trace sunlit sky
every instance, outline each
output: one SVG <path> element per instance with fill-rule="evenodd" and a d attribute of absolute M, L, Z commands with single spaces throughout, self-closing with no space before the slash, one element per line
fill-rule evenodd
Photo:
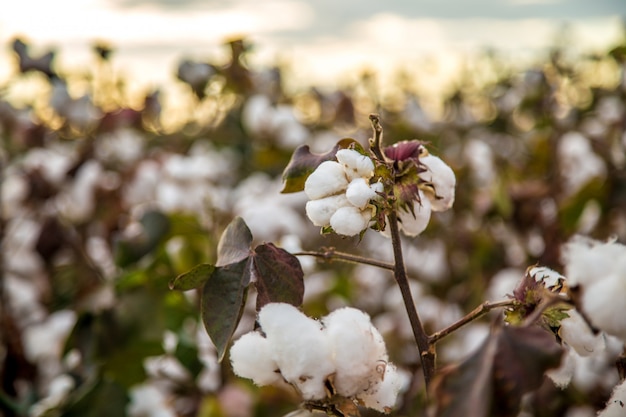
<path fill-rule="evenodd" d="M 308 83 L 331 83 L 365 66 L 383 73 L 399 65 L 408 71 L 428 57 L 439 59 L 441 72 L 457 69 L 460 57 L 487 46 L 509 55 L 527 55 L 544 50 L 555 42 L 560 28 L 567 23 L 569 45 L 579 50 L 603 50 L 619 41 L 623 35 L 622 20 L 626 15 L 626 0 L 399 0 L 395 1 L 329 0 L 308 1 L 291 0 L 21 0 L 3 3 L 0 15 L 0 41 L 4 46 L 0 56 L 0 81 L 13 71 L 8 42 L 16 36 L 24 36 L 41 52 L 52 47 L 59 52 L 58 65 L 65 69 L 88 64 L 89 46 L 96 40 L 106 40 L 116 48 L 115 62 L 132 78 L 143 84 L 157 84 L 172 77 L 179 58 L 188 57 L 213 61 L 223 57 L 224 49 L 221 45 L 226 38 L 245 34 L 256 46 L 251 61 L 257 65 L 266 65 L 279 60 L 289 63 L 292 76 Z"/>

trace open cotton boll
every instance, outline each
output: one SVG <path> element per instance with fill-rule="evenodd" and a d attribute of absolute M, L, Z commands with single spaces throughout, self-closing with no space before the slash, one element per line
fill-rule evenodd
<path fill-rule="evenodd" d="M 581 356 L 587 356 L 604 351 L 605 347 L 604 335 L 601 333 L 595 335 L 581 315 L 575 309 L 571 309 L 567 311 L 569 317 L 562 319 L 560 325 L 559 336 Z"/>
<path fill-rule="evenodd" d="M 330 225 L 330 220 L 337 210 L 342 207 L 351 206 L 345 194 L 339 194 L 316 200 L 311 200 L 307 202 L 305 208 L 307 216 L 315 226 L 326 226 Z"/>
<path fill-rule="evenodd" d="M 285 303 L 270 303 L 261 309 L 258 320 L 271 346 L 272 357 L 276 362 L 284 378 L 299 389 L 305 400 L 317 400 L 325 398 L 326 394 L 324 381 L 335 371 L 326 335 L 322 330 L 320 323 L 306 316 L 295 307 Z"/>
<path fill-rule="evenodd" d="M 419 174 L 420 178 L 432 184 L 435 192 L 434 198 L 431 198 L 432 208 L 433 211 L 445 211 L 452 207 L 455 197 L 455 192 L 456 178 L 452 169 L 442 160 L 438 157 L 433 155 L 428 155 L 419 159 L 420 161 L 427 169 L 427 170 Z"/>
<path fill-rule="evenodd" d="M 616 271 L 626 271 L 626 246 L 620 244 L 615 242 L 602 242 L 581 236 L 575 236 L 564 245 L 562 252 L 562 259 L 565 265 L 565 273 L 571 286 L 591 284 L 600 280 Z"/>
<path fill-rule="evenodd" d="M 405 210 L 399 210 L 399 228 L 403 231 L 405 235 L 413 237 L 418 235 L 424 231 L 428 224 L 431 216 L 431 202 L 420 191 L 421 203 L 416 200 L 413 204 L 413 213 Z"/>
<path fill-rule="evenodd" d="M 234 343 L 230 351 L 230 358 L 233 370 L 240 377 L 251 379 L 256 385 L 260 386 L 269 385 L 273 383 L 279 382 L 281 378 L 276 361 L 272 357 L 271 346 L 267 339 L 258 332 L 254 331 L 242 336 Z"/>
<path fill-rule="evenodd" d="M 378 371 L 380 365 L 386 363 L 388 358 L 384 341 L 378 330 L 374 328 L 367 314 L 357 309 L 346 307 L 334 311 L 323 319 L 324 326 L 334 358 L 336 370 L 334 381 L 334 386 L 338 394 L 347 397 L 351 397 L 360 393 L 382 377 Z"/>
<path fill-rule="evenodd" d="M 364 393 L 356 397 L 362 402 L 364 406 L 388 414 L 395 405 L 398 395 L 408 381 L 398 370 L 392 363 L 387 363 L 384 367 L 384 373 L 380 375 L 380 379 L 378 383 L 373 386 Z"/>
<path fill-rule="evenodd" d="M 369 179 L 374 175 L 374 165 L 371 159 L 355 150 L 349 149 L 342 149 L 336 152 L 336 158 L 343 167 L 345 173 L 349 180 L 352 180 L 359 177 Z"/>
<path fill-rule="evenodd" d="M 382 183 L 377 183 L 373 186 L 370 186 L 367 180 L 363 178 L 356 178 L 350 182 L 347 188 L 346 193 L 347 200 L 353 205 L 363 210 L 371 200 L 377 197 L 376 191 L 380 191 L 382 187 Z M 380 186 L 376 185 L 376 184 L 380 184 Z"/>
<path fill-rule="evenodd" d="M 332 216 L 330 220 L 330 225 L 336 233 L 347 236 L 355 236 L 368 227 L 372 214 L 371 210 L 360 210 L 359 208 L 352 206 L 340 207 Z"/>
<path fill-rule="evenodd" d="M 622 383 L 615 387 L 611 397 L 607 403 L 607 407 L 598 414 L 598 417 L 623 417 L 626 413 L 626 379 Z"/>
<path fill-rule="evenodd" d="M 615 336 L 626 342 L 626 307 L 626 279 L 626 275 L 620 275 L 616 274 L 600 280 L 592 285 L 584 286 L 581 301 L 581 310 L 584 311 L 591 322 L 594 326 L 607 333 Z"/>
<path fill-rule="evenodd" d="M 305 182 L 304 190 L 309 199 L 315 200 L 342 192 L 347 188 L 348 182 L 346 175 L 341 164 L 334 161 L 325 161 L 316 168 L 309 176 Z"/>

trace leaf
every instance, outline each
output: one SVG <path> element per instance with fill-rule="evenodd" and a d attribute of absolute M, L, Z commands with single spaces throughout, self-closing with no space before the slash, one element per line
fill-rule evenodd
<path fill-rule="evenodd" d="M 542 383 L 546 370 L 559 366 L 563 350 L 555 340 L 553 335 L 539 327 L 498 326 L 493 330 L 489 337 L 475 353 L 461 364 L 440 371 L 433 382 L 433 396 L 437 401 L 436 417 L 513 417 L 518 415 L 521 400 L 523 395 L 539 388 Z"/>
<path fill-rule="evenodd" d="M 311 152 L 308 145 L 301 145 L 295 150 L 288 164 L 283 173 L 282 177 L 284 185 L 280 193 L 292 193 L 304 190 L 304 184 L 309 175 L 323 162 L 333 159 L 338 150 L 347 148 L 354 144 L 361 146 L 354 139 L 348 138 L 344 138 L 337 143 L 329 152 L 322 154 L 315 154 Z"/>
<path fill-rule="evenodd" d="M 175 290 L 186 291 L 198 287 L 208 280 L 215 269 L 215 266 L 210 264 L 201 264 L 196 266 L 187 272 L 179 275 L 169 282 L 169 289 Z"/>
<path fill-rule="evenodd" d="M 250 256 L 251 248 L 253 237 L 248 227 L 241 217 L 236 217 L 227 227 L 223 233 L 218 244 L 217 266 L 224 266 L 241 261 L 241 260 Z"/>
<path fill-rule="evenodd" d="M 106 378 L 96 380 L 95 384 L 84 385 L 70 395 L 67 400 L 69 404 L 62 414 L 64 417 L 96 417 L 119 416 L 126 415 L 126 410 L 129 400 L 127 391 L 117 383 Z"/>
<path fill-rule="evenodd" d="M 216 347 L 219 361 L 223 359 L 226 349 L 243 313 L 250 277 L 249 258 L 244 258 L 238 262 L 224 266 L 217 267 L 209 279 L 204 284 L 201 303 L 201 316 L 208 334 Z"/>
<path fill-rule="evenodd" d="M 258 292 L 257 299 L 257 311 L 270 302 L 282 302 L 291 304 L 295 306 L 299 306 L 303 303 L 304 287 L 303 279 L 304 275 L 299 259 L 283 249 L 277 247 L 271 243 L 258 245 L 254 250 L 253 265 L 256 280 L 255 284 Z"/>

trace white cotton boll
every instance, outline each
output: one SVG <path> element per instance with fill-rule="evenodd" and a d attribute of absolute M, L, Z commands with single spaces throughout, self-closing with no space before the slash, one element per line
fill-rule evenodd
<path fill-rule="evenodd" d="M 272 357 L 276 362 L 285 380 L 297 387 L 305 400 L 318 400 L 326 397 L 325 381 L 335 370 L 326 335 L 322 330 L 320 323 L 306 316 L 295 307 L 285 303 L 270 303 L 263 307 L 259 313 L 258 320 L 271 347 Z"/>
<path fill-rule="evenodd" d="M 337 210 L 343 207 L 351 206 L 345 194 L 339 194 L 316 200 L 311 200 L 307 202 L 305 208 L 307 216 L 313 223 L 316 226 L 326 226 L 330 225 L 330 220 Z"/>
<path fill-rule="evenodd" d="M 622 271 L 626 271 L 626 246 L 613 242 L 608 243 L 597 241 L 581 236 L 575 236 L 563 246 L 562 253 L 562 259 L 565 265 L 565 273 L 571 286 L 592 284 L 615 272 Z"/>
<path fill-rule="evenodd" d="M 398 394 L 402 391 L 409 381 L 409 377 L 403 374 L 391 363 L 387 363 L 384 367 L 384 372 L 381 376 L 381 380 L 364 393 L 358 396 L 364 406 L 385 413 L 389 413 L 396 403 Z"/>
<path fill-rule="evenodd" d="M 559 334 L 563 341 L 573 348 L 580 356 L 587 356 L 600 353 L 605 350 L 604 334 L 594 334 L 580 314 L 574 308 L 567 311 L 568 317 L 561 320 Z"/>
<path fill-rule="evenodd" d="M 572 131 L 564 134 L 561 138 L 558 144 L 557 152 L 560 162 L 560 173 L 565 183 L 565 189 L 571 195 L 579 191 L 587 182 L 593 178 L 603 178 L 606 174 L 606 166 L 603 160 L 592 149 L 589 139 L 579 132 Z"/>
<path fill-rule="evenodd" d="M 431 201 L 420 192 L 421 199 L 421 203 L 416 201 L 413 204 L 413 213 L 402 209 L 399 212 L 399 227 L 405 235 L 412 237 L 416 236 L 423 232 L 428 225 L 431 215 Z"/>
<path fill-rule="evenodd" d="M 452 207 L 455 197 L 456 178 L 452 169 L 440 158 L 433 155 L 429 155 L 420 158 L 420 162 L 426 166 L 427 170 L 419 174 L 420 178 L 432 184 L 435 189 L 435 194 L 432 198 L 429 194 L 431 201 L 433 211 L 445 211 Z"/>
<path fill-rule="evenodd" d="M 346 307 L 334 311 L 323 319 L 324 330 L 327 335 L 335 363 L 336 371 L 334 381 L 334 386 L 338 394 L 347 397 L 351 397 L 360 393 L 382 377 L 378 371 L 380 365 L 384 365 L 388 359 L 383 338 L 378 331 L 372 324 L 367 314 L 355 308 Z"/>
<path fill-rule="evenodd" d="M 613 392 L 611 397 L 607 403 L 607 407 L 598 414 L 598 417 L 623 417 L 626 413 L 626 379 L 620 385 L 616 386 Z"/>
<path fill-rule="evenodd" d="M 374 173 L 374 165 L 371 159 L 355 150 L 349 149 L 342 149 L 336 152 L 336 157 L 340 164 L 342 165 L 349 180 L 352 180 L 360 177 L 368 179 L 372 177 Z"/>
<path fill-rule="evenodd" d="M 271 129 L 273 109 L 270 99 L 267 96 L 260 94 L 249 97 L 244 105 L 241 118 L 243 125 L 247 132 L 253 135 L 259 135 L 267 133 Z"/>
<path fill-rule="evenodd" d="M 543 281 L 545 287 L 553 287 L 559 284 L 559 281 L 564 281 L 565 277 L 552 269 L 544 266 L 535 266 L 528 271 L 529 275 L 533 277 L 537 282 Z"/>
<path fill-rule="evenodd" d="M 619 338 L 626 343 L 626 307 L 626 275 L 616 275 L 607 277 L 584 287 L 581 299 L 581 308 L 595 327 Z"/>
<path fill-rule="evenodd" d="M 356 207 L 349 206 L 339 208 L 332 216 L 330 220 L 330 225 L 336 233 L 346 236 L 355 236 L 368 227 L 372 214 L 371 210 L 363 210 L 363 211 Z"/>
<path fill-rule="evenodd" d="M 376 190 L 382 187 L 376 186 L 375 188 L 371 187 L 366 179 L 362 178 L 356 178 L 350 182 L 347 188 L 346 193 L 347 200 L 354 206 L 363 209 L 369 204 L 369 202 L 377 196 Z"/>
<path fill-rule="evenodd" d="M 172 408 L 165 394 L 156 386 L 145 382 L 144 384 L 133 386 L 130 391 L 130 402 L 127 406 L 127 414 L 131 417 L 151 416 L 152 417 L 175 417 L 176 413 Z"/>
<path fill-rule="evenodd" d="M 316 168 L 314 172 L 311 173 L 305 182 L 304 190 L 309 199 L 314 200 L 336 194 L 345 190 L 349 184 L 341 164 L 334 161 L 325 161 Z"/>
<path fill-rule="evenodd" d="M 233 370 L 240 377 L 251 379 L 256 385 L 260 386 L 269 385 L 281 381 L 281 376 L 278 370 L 278 366 L 276 362 L 272 357 L 271 346 L 267 339 L 257 332 L 253 331 L 242 336 L 234 343 L 230 351 L 230 358 Z"/>
<path fill-rule="evenodd" d="M 569 349 L 562 357 L 560 367 L 546 371 L 546 375 L 553 381 L 556 386 L 562 389 L 566 388 L 570 383 L 574 375 L 576 368 L 576 358 L 580 357 L 573 349 Z"/>

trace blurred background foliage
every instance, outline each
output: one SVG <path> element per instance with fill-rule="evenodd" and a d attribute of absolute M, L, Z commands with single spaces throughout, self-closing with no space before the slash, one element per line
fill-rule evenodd
<path fill-rule="evenodd" d="M 94 45 L 90 69 L 59 73 L 55 66 L 55 51 L 36 54 L 22 38 L 7 46 L 14 51 L 14 73 L 0 85 L 0 119 L 2 194 L 2 256 L 0 284 L 0 415 L 7 416 L 280 416 L 298 408 L 296 393 L 280 388 L 258 388 L 233 376 L 227 360 L 220 364 L 199 320 L 198 293 L 169 291 L 168 280 L 202 262 L 214 263 L 219 234 L 236 215 L 244 218 L 257 242 L 274 242 L 290 251 L 315 250 L 323 246 L 389 261 L 392 257 L 390 241 L 369 230 L 362 241 L 322 235 L 304 216 L 304 195 L 280 194 L 282 172 L 296 146 L 307 144 L 317 153 L 327 152 L 340 138 L 351 137 L 366 145 L 370 132 L 368 113 L 381 113 L 386 144 L 418 137 L 455 169 L 458 183 L 454 209 L 436 216 L 420 238 L 405 241 L 405 258 L 413 282 L 418 308 L 429 332 L 441 329 L 483 301 L 506 298 L 529 265 L 537 263 L 560 270 L 559 246 L 575 233 L 626 240 L 626 35 L 622 43 L 594 56 L 579 55 L 565 44 L 523 71 L 490 50 L 465 65 L 462 76 L 437 98 L 423 97 L 408 72 L 399 75 L 394 84 L 379 88 L 375 74 L 365 71 L 356 83 L 335 90 L 303 85 L 286 90 L 281 67 L 262 69 L 248 67 L 245 57 L 252 52 L 245 38 L 226 42 L 231 58 L 225 62 L 182 60 L 175 75 L 176 97 L 165 97 L 158 89 L 130 95 L 131 82 L 114 72 L 115 49 L 103 43 Z M 367 310 L 386 339 L 391 359 L 416 378 L 404 394 L 397 415 L 424 415 L 419 361 L 399 295 L 387 270 L 301 258 L 305 272 L 305 312 L 318 317 L 344 304 Z M 525 413 L 538 416 L 591 415 L 604 404 L 618 376 L 612 364 L 602 362 L 580 372 L 568 389 L 559 390 L 549 381 L 525 403 Z M 489 317 L 441 342 L 440 366 L 467 357 L 487 333 Z M 238 334 L 253 328 L 254 297 L 252 293 Z"/>

